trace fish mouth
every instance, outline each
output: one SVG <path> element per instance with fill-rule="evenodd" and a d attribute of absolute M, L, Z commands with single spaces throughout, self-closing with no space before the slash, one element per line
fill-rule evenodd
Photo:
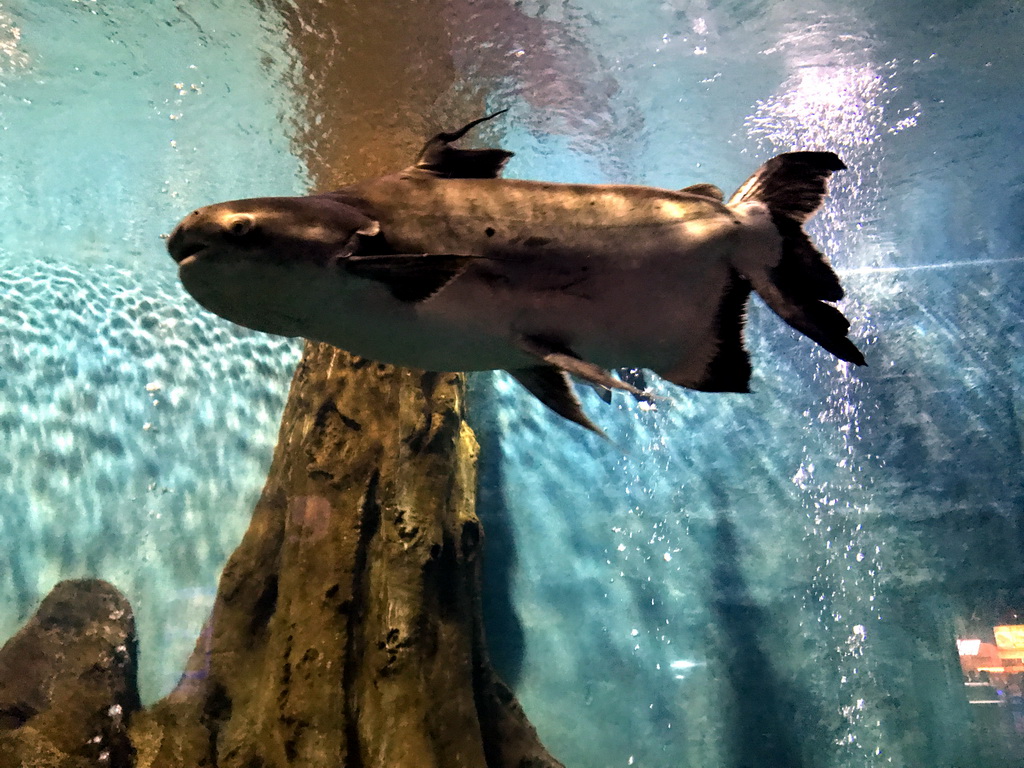
<path fill-rule="evenodd" d="M 179 266 L 193 263 L 202 252 L 208 250 L 211 244 L 207 238 L 198 233 L 191 232 L 179 225 L 168 238 L 166 245 L 168 253 Z"/>
<path fill-rule="evenodd" d="M 173 255 L 173 257 L 178 264 L 179 268 L 184 268 L 197 262 L 202 253 L 208 249 L 200 245 L 195 247 Z"/>
<path fill-rule="evenodd" d="M 193 243 L 174 244 L 168 249 L 172 258 L 180 267 L 184 267 L 197 261 L 203 253 L 209 250 L 209 246 L 201 242 L 191 242 Z"/>

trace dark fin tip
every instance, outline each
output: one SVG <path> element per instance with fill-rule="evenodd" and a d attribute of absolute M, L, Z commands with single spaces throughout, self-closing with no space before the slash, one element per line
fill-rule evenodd
<path fill-rule="evenodd" d="M 750 282 L 734 270 L 730 268 L 730 280 L 721 298 L 715 320 L 715 328 L 718 346 L 707 366 L 703 377 L 698 380 L 687 380 L 682 375 L 669 372 L 660 375 L 674 383 L 697 391 L 721 393 L 746 393 L 750 391 L 749 383 L 752 371 L 749 355 L 744 346 L 743 334 L 746 317 L 746 306 L 751 290 Z"/>
<path fill-rule="evenodd" d="M 840 310 L 832 305 L 817 301 L 811 301 L 798 308 L 798 314 L 791 316 L 782 315 L 783 319 L 792 327 L 799 331 L 842 360 L 861 366 L 866 364 L 863 354 L 847 336 L 851 323 Z"/>
<path fill-rule="evenodd" d="M 719 337 L 719 347 L 709 366 L 707 384 L 714 388 L 704 391 L 737 392 L 749 392 L 749 382 L 752 371 L 750 360 L 744 345 L 743 334 L 746 317 L 746 306 L 751 290 L 751 283 L 734 270 L 730 268 L 730 279 L 728 287 L 721 301 L 716 318 L 716 325 Z"/>

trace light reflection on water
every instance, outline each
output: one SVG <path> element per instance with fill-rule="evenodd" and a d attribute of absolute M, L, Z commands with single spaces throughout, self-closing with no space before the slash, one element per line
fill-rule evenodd
<path fill-rule="evenodd" d="M 91 576 L 109 579 L 127 594 L 135 610 L 142 646 L 141 694 L 150 701 L 173 687 L 205 618 L 220 568 L 242 533 L 265 474 L 297 349 L 295 342 L 244 332 L 201 312 L 180 288 L 160 236 L 197 201 L 237 197 L 246 190 L 300 192 L 306 179 L 302 165 L 290 152 L 288 129 L 295 98 L 286 84 L 291 63 L 280 25 L 273 31 L 254 7 L 211 4 L 189 10 L 164 1 L 144 4 L 58 3 L 3 4 L 0 13 L 0 411 L 0 637 L 14 632 L 58 579 Z"/>

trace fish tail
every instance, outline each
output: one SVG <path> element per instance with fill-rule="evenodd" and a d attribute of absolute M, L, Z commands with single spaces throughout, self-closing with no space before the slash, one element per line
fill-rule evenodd
<path fill-rule="evenodd" d="M 832 173 L 847 168 L 838 156 L 831 152 L 806 151 L 782 154 L 769 160 L 737 190 L 727 205 L 742 216 L 746 211 L 764 207 L 745 205 L 751 203 L 763 204 L 781 240 L 781 256 L 773 248 L 769 259 L 762 249 L 753 249 L 734 267 L 750 281 L 754 289 L 775 313 L 790 325 L 841 359 L 860 365 L 865 365 L 863 354 L 847 337 L 851 323 L 833 304 L 845 295 L 840 281 L 823 254 L 814 245 L 802 227 L 819 208 L 827 194 L 827 182 Z"/>

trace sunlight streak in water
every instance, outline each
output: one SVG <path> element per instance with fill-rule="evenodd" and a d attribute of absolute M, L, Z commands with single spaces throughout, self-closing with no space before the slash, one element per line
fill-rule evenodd
<path fill-rule="evenodd" d="M 820 549 L 819 564 L 805 597 L 807 608 L 832 640 L 832 648 L 822 650 L 836 659 L 834 672 L 840 693 L 837 703 L 841 726 L 834 735 L 834 744 L 872 765 L 888 762 L 895 755 L 883 754 L 882 745 L 890 742 L 877 715 L 882 697 L 875 681 L 870 628 L 881 620 L 876 599 L 884 552 L 870 525 L 873 509 L 870 485 L 876 467 L 862 465 L 858 448 L 866 418 L 859 379 L 852 373 L 852 366 L 840 365 L 831 380 L 829 397 L 817 410 L 806 413 L 812 423 L 831 424 L 837 429 L 829 444 L 804 446 L 805 459 L 791 479 L 800 492 L 807 520 L 804 534 L 809 545 Z M 878 67 L 862 47 L 846 55 L 837 52 L 821 59 L 790 60 L 793 73 L 776 94 L 758 104 L 746 124 L 750 135 L 767 151 L 815 149 L 836 151 L 849 168 L 832 179 L 832 197 L 818 216 L 814 237 L 826 255 L 839 254 L 864 263 L 870 250 L 863 240 L 861 228 L 843 219 L 863 220 L 880 206 L 875 178 L 881 157 L 880 138 L 916 125 L 916 115 L 902 115 L 894 125 L 886 126 L 886 110 L 895 69 L 891 63 Z M 843 306 L 854 327 L 854 337 L 866 347 L 877 333 L 868 309 L 853 296 Z M 838 269 L 843 275 L 869 271 L 870 267 Z M 828 50 L 833 41 L 822 41 L 822 50 Z"/>
<path fill-rule="evenodd" d="M 861 267 L 841 269 L 836 270 L 840 276 L 846 276 L 882 273 L 897 273 L 918 271 L 968 268 L 1004 265 L 1007 264 L 1024 263 L 1024 256 L 1020 257 L 979 259 L 968 261 L 959 261 L 901 266 L 873 267 Z"/>

